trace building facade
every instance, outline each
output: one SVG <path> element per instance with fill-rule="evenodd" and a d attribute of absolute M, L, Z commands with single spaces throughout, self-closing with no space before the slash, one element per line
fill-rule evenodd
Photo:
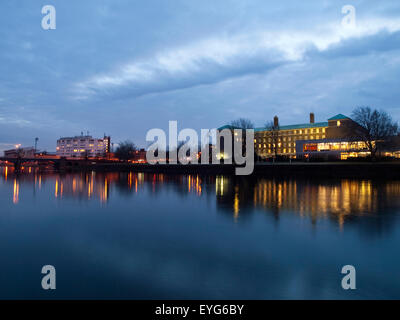
<path fill-rule="evenodd" d="M 336 160 L 346 160 L 349 158 L 354 158 L 371 156 L 367 146 L 365 142 L 361 141 L 349 141 L 346 139 L 337 139 L 309 140 L 302 140 L 297 142 L 296 149 L 296 158 L 301 159 L 307 159 Z"/>
<path fill-rule="evenodd" d="M 369 154 L 365 143 L 360 141 L 352 141 L 352 134 L 358 130 L 363 130 L 357 123 L 350 118 L 342 114 L 329 118 L 327 122 L 321 122 L 315 123 L 315 117 L 314 113 L 310 113 L 310 123 L 282 126 L 279 125 L 279 121 L 277 117 L 274 118 L 274 124 L 273 128 L 255 128 L 255 148 L 256 154 L 262 158 L 269 158 L 277 155 L 292 158 L 307 158 L 311 156 L 324 158 L 347 159 L 348 157 L 365 156 Z"/>
<path fill-rule="evenodd" d="M 17 148 L 9 150 L 5 150 L 4 152 L 4 156 L 8 158 L 18 158 L 16 157 L 25 158 L 34 158 L 35 156 L 35 149 L 32 147 L 27 147 L 23 148 Z"/>
<path fill-rule="evenodd" d="M 281 126 L 276 115 L 268 127 L 254 128 L 254 154 L 260 158 L 257 160 L 279 157 L 298 159 L 346 160 L 350 158 L 367 157 L 371 154 L 365 142 L 360 140 L 360 132 L 364 130 L 359 124 L 350 118 L 342 114 L 338 114 L 330 118 L 325 122 L 315 122 L 315 117 L 314 113 L 310 113 L 309 119 L 308 123 Z M 379 149 L 379 154 L 386 157 L 400 158 L 400 134 L 399 136 L 389 137 L 388 141 L 372 141 L 373 146 L 376 143 Z M 231 131 L 238 128 L 226 125 L 217 129 L 221 134 L 225 128 Z M 219 137 L 221 148 L 221 155 L 223 155 L 224 137 Z M 235 138 L 241 140 L 240 136 L 232 136 L 232 144 Z"/>
<path fill-rule="evenodd" d="M 80 135 L 82 136 L 67 137 L 63 137 L 57 140 L 57 149 L 56 147 L 57 156 L 64 157 L 104 157 L 110 152 L 110 148 L 111 140 L 109 136 L 104 136 L 104 138 L 94 138 L 88 135 Z"/>
<path fill-rule="evenodd" d="M 255 129 L 255 137 L 254 141 L 255 145 L 255 153 L 262 158 L 270 158 L 276 155 L 280 156 L 284 156 L 292 158 L 296 158 L 296 143 L 300 140 L 316 140 L 325 139 L 329 133 L 330 122 L 321 122 L 315 123 L 315 117 L 313 113 L 311 113 L 309 123 L 280 126 L 278 117 L 274 117 L 274 124 L 273 128 L 268 128 L 264 127 Z"/>

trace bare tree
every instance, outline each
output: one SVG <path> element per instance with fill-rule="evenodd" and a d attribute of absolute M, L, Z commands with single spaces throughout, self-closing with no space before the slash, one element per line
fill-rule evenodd
<path fill-rule="evenodd" d="M 278 155 L 279 139 L 279 134 L 280 128 L 279 123 L 272 121 L 266 123 L 265 126 L 267 130 L 267 137 L 271 140 L 271 144 L 274 155 L 275 160 L 276 159 Z"/>
<path fill-rule="evenodd" d="M 380 145 L 390 138 L 398 133 L 398 124 L 392 120 L 391 116 L 384 111 L 372 110 L 370 107 L 366 106 L 364 107 L 359 107 L 354 110 L 352 114 L 353 120 L 357 122 L 361 127 L 361 129 L 356 130 L 355 134 L 357 138 L 363 141 L 366 145 L 371 154 L 371 158 L 375 159 Z"/>
<path fill-rule="evenodd" d="M 244 118 L 239 118 L 239 119 L 231 121 L 230 125 L 237 128 L 242 129 L 254 129 L 254 125 L 251 120 Z"/>
<path fill-rule="evenodd" d="M 115 152 L 115 155 L 118 159 L 126 161 L 133 158 L 134 156 L 134 151 L 138 150 L 137 149 L 135 145 L 135 144 L 130 141 L 126 140 L 128 141 L 120 142 Z"/>

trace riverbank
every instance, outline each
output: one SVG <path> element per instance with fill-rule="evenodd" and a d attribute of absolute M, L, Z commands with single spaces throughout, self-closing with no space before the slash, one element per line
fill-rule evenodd
<path fill-rule="evenodd" d="M 291 177 L 314 177 L 345 178 L 377 178 L 400 179 L 400 162 L 381 162 L 376 163 L 356 162 L 352 163 L 342 162 L 316 163 L 304 163 L 295 162 L 291 163 L 269 163 L 255 164 L 252 176 L 268 176 Z M 100 171 L 127 171 L 151 173 L 184 174 L 210 174 L 217 175 L 222 174 L 231 175 L 235 174 L 235 166 L 226 164 L 221 165 L 217 164 L 203 165 L 199 164 L 187 165 L 174 164 L 160 165 L 138 164 L 112 163 L 98 163 L 85 167 L 86 170 Z"/>

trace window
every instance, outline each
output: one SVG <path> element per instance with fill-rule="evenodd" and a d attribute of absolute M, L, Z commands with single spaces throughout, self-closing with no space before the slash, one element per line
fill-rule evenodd
<path fill-rule="evenodd" d="M 303 147 L 303 152 L 312 151 L 316 151 L 318 150 L 318 146 L 317 144 L 313 144 L 309 143 L 311 144 L 305 144 Z"/>
<path fill-rule="evenodd" d="M 337 121 L 337 125 L 338 127 L 341 126 L 341 122 L 339 121 Z"/>

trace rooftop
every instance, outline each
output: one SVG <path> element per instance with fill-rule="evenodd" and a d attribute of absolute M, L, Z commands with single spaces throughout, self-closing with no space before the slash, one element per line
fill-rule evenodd
<path fill-rule="evenodd" d="M 302 129 L 313 128 L 328 127 L 328 122 L 319 122 L 317 123 L 309 123 L 301 124 L 287 125 L 281 126 L 280 125 L 279 130 L 285 130 Z M 328 121 L 335 120 L 341 120 L 348 119 L 352 119 L 342 114 L 338 114 L 333 117 L 329 118 Z M 241 129 L 241 128 L 230 125 L 225 125 L 221 127 L 216 130 L 233 129 Z M 254 131 L 257 132 L 263 131 L 267 131 L 269 130 L 265 127 L 257 127 L 259 128 L 254 128 Z"/>
<path fill-rule="evenodd" d="M 350 119 L 350 118 L 342 114 L 337 114 L 337 115 L 333 117 L 328 119 L 328 121 L 333 120 L 337 120 Z"/>
<path fill-rule="evenodd" d="M 311 123 L 301 124 L 289 125 L 281 126 L 280 125 L 279 130 L 291 130 L 295 129 L 312 128 L 328 127 L 328 122 L 321 122 L 317 123 Z M 261 131 L 265 131 L 269 130 L 265 127 L 261 127 L 259 128 L 254 128 L 255 132 Z"/>
<path fill-rule="evenodd" d="M 241 128 L 230 125 L 225 125 L 216 129 L 218 130 L 221 131 L 219 130 L 230 129 L 241 129 Z"/>
<path fill-rule="evenodd" d="M 80 136 L 76 136 L 64 137 L 60 137 L 60 140 L 65 139 L 93 139 L 93 137 L 88 135 L 82 136 L 81 134 Z"/>

